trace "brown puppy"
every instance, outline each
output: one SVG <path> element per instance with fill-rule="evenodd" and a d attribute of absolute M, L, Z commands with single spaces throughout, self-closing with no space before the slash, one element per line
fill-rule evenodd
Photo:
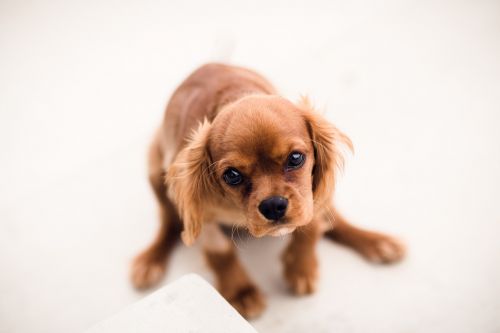
<path fill-rule="evenodd" d="M 202 243 L 208 263 L 215 273 L 220 293 L 246 318 L 259 315 L 265 306 L 264 298 L 239 262 L 232 243 L 220 229 L 221 224 L 244 228 L 256 237 L 292 234 L 292 239 L 283 256 L 285 278 L 293 292 L 302 294 L 314 292 L 318 276 L 315 244 L 323 234 L 355 249 L 372 261 L 391 262 L 401 259 L 404 253 L 404 247 L 394 238 L 352 227 L 331 205 L 337 171 L 344 164 L 340 145 L 353 149 L 350 140 L 336 128 L 315 112 L 305 100 L 296 105 L 279 96 L 268 81 L 256 73 L 247 69 L 219 64 L 208 64 L 198 69 L 183 82 L 174 93 L 167 107 L 164 121 L 151 146 L 149 158 L 150 181 L 159 202 L 161 221 L 159 233 L 153 243 L 135 259 L 132 269 L 132 281 L 137 288 L 146 288 L 158 282 L 164 274 L 169 253 L 181 233 L 184 244 L 191 245 L 198 237 Z"/>

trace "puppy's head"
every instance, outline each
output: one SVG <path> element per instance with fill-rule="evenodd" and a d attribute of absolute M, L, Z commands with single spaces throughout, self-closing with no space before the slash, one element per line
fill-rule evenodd
<path fill-rule="evenodd" d="M 286 234 L 310 222 L 316 210 L 331 199 L 335 181 L 335 171 L 344 164 L 338 145 L 342 143 L 352 147 L 348 138 L 314 111 L 305 99 L 298 106 L 278 96 L 256 96 L 247 97 L 227 106 L 220 112 L 212 123 L 206 121 L 196 130 L 188 144 L 180 153 L 168 171 L 167 179 L 171 196 L 176 203 L 184 223 L 183 241 L 189 245 L 196 239 L 211 207 L 241 211 L 244 215 L 245 227 L 256 237 L 267 235 L 277 236 Z"/>

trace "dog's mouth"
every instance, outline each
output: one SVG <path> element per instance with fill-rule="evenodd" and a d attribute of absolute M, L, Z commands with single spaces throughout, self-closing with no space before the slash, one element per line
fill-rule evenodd
<path fill-rule="evenodd" d="M 276 229 L 271 230 L 268 234 L 271 236 L 275 237 L 284 236 L 293 232 L 294 230 L 295 232 L 296 227 L 290 226 L 281 226 L 283 227 L 279 227 Z"/>
<path fill-rule="evenodd" d="M 295 231 L 296 227 L 297 226 L 285 225 L 280 225 L 282 226 L 277 226 L 269 228 L 269 227 L 258 229 L 249 230 L 252 235 L 258 238 L 260 238 L 264 236 L 267 236 L 278 237 L 287 235 Z"/>

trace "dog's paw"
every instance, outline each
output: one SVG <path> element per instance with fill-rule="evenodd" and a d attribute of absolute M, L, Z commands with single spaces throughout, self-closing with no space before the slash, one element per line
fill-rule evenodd
<path fill-rule="evenodd" d="M 290 288 L 292 292 L 298 295 L 305 295 L 314 293 L 316 291 L 318 276 L 316 269 L 307 271 L 295 270 L 292 269 L 285 272 L 285 278 L 288 283 Z"/>
<path fill-rule="evenodd" d="M 225 297 L 228 301 L 241 315 L 247 319 L 256 318 L 262 313 L 266 306 L 264 297 L 255 285 L 248 285 L 238 289 L 233 295 Z"/>
<path fill-rule="evenodd" d="M 151 287 L 158 283 L 162 279 L 165 274 L 166 268 L 166 264 L 165 260 L 158 260 L 148 254 L 150 253 L 146 252 L 135 258 L 131 267 L 131 279 L 132 283 L 136 289 L 146 289 Z"/>
<path fill-rule="evenodd" d="M 284 265 L 284 276 L 292 292 L 298 295 L 305 295 L 314 293 L 316 290 L 318 278 L 318 269 L 317 261 L 314 255 L 307 257 L 298 257 L 290 253 L 285 253 L 283 257 Z"/>
<path fill-rule="evenodd" d="M 373 236 L 366 238 L 358 248 L 359 252 L 367 259 L 375 263 L 380 263 L 384 264 L 393 263 L 399 261 L 404 258 L 405 252 L 405 248 L 404 244 L 395 238 L 388 236 L 380 234 L 374 234 Z"/>

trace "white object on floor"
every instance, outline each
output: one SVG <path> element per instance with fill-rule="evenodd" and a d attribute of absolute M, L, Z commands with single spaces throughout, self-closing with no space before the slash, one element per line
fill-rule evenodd
<path fill-rule="evenodd" d="M 209 284 L 196 274 L 188 274 L 164 287 L 112 317 L 89 329 L 86 333 L 107 333 L 118 332 L 122 333 L 133 332 L 146 332 L 150 333 L 163 332 L 175 332 L 180 333 L 185 332 L 194 333 L 198 332 L 209 333 L 237 332 L 242 333 L 256 333 L 249 323 L 245 321 L 237 311 Z"/>

